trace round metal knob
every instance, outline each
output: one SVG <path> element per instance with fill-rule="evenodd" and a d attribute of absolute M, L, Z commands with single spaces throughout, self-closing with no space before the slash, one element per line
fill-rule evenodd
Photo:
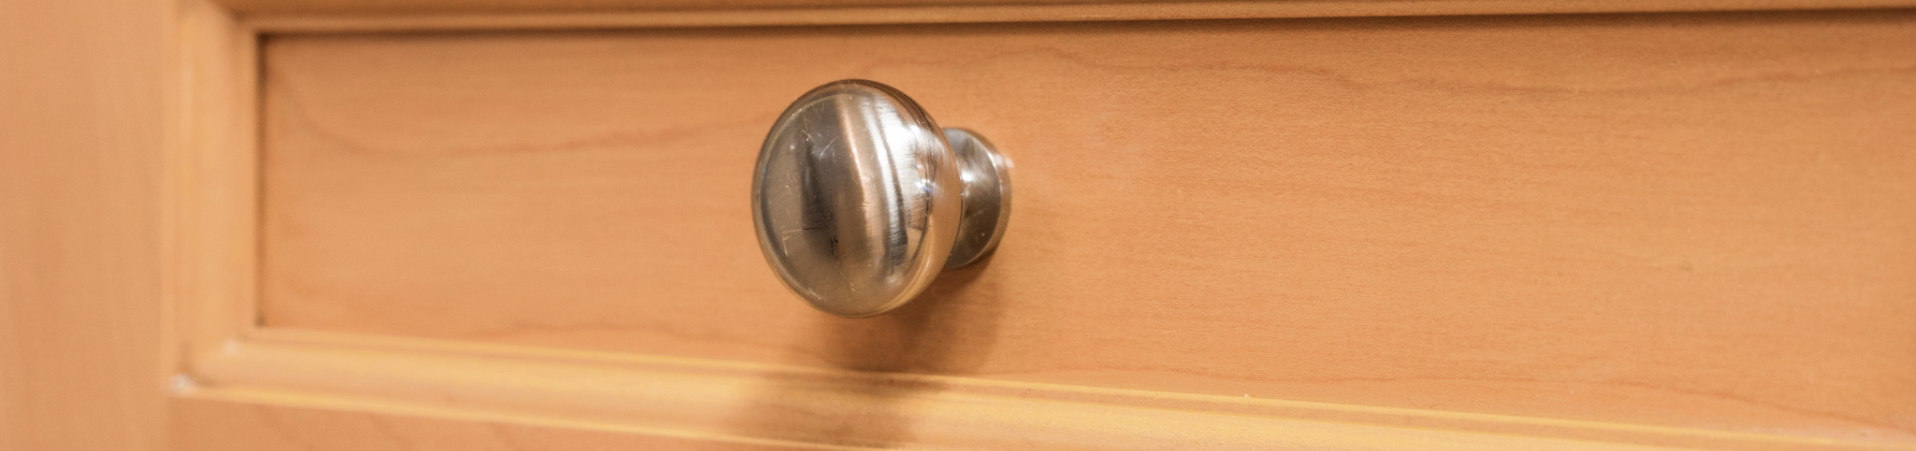
<path fill-rule="evenodd" d="M 942 269 L 972 264 L 995 247 L 1007 225 L 1010 196 L 1008 174 L 1009 162 L 981 137 L 963 129 L 942 129 L 914 101 L 892 87 L 866 80 L 845 80 L 825 84 L 799 97 L 776 121 L 762 146 L 754 172 L 752 194 L 754 221 L 760 246 L 770 266 L 788 288 L 820 310 L 843 317 L 870 317 L 898 308 L 924 290 Z"/>

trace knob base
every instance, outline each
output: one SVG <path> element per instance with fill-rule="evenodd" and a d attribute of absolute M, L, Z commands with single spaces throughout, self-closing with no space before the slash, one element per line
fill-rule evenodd
<path fill-rule="evenodd" d="M 945 268 L 956 268 L 974 263 L 995 249 L 1007 226 L 1011 201 L 1010 162 L 982 137 L 968 130 L 957 128 L 944 128 L 943 132 L 957 160 L 963 186 L 962 196 L 963 210 L 960 218 L 958 234 L 945 264 Z"/>

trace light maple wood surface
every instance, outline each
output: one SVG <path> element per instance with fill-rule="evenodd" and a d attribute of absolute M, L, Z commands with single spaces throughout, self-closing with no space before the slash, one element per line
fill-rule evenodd
<path fill-rule="evenodd" d="M 710 437 L 673 437 L 627 431 L 531 424 L 512 421 L 490 421 L 351 409 L 298 407 L 270 404 L 189 398 L 172 403 L 168 426 L 175 431 L 168 444 L 172 449 L 186 451 L 382 451 L 447 450 L 492 451 L 559 450 L 574 451 L 689 450 L 704 451 L 841 450 L 862 448 L 798 443 L 718 441 Z"/>
<path fill-rule="evenodd" d="M 10 0 L 0 3 L 0 450 L 162 450 L 165 361 L 163 342 L 161 206 L 162 150 L 170 131 L 166 126 L 170 26 L 165 2 L 113 1 Z"/>
<path fill-rule="evenodd" d="M 236 7 L 245 8 L 248 25 L 265 32 L 381 32 L 617 29 L 683 27 L 812 26 L 837 25 L 1149 21 L 1351 17 L 1479 16 L 1724 11 L 1814 11 L 1916 8 L 1916 0 L 1578 0 L 1545 2 L 1524 0 L 1404 0 L 1090 2 L 1048 0 L 1026 3 L 983 2 L 956 4 L 929 0 L 813 2 L 806 6 L 780 6 L 785 0 L 750 0 L 711 2 L 646 1 L 614 8 L 594 4 L 597 0 L 561 5 L 542 4 L 539 9 L 520 11 L 519 0 L 419 0 L 364 2 L 359 0 L 321 1 L 238 0 Z M 421 14 L 388 9 L 432 7 L 437 13 Z M 341 13 L 333 8 L 345 9 L 358 14 Z"/>
<path fill-rule="evenodd" d="M 644 14 L 756 10 L 807 17 L 822 17 L 808 13 L 827 11 L 833 16 L 912 15 L 921 18 L 994 16 L 999 17 L 1049 15 L 1062 20 L 1103 20 L 1327 16 L 1346 17 L 1424 15 L 1529 14 L 1706 11 L 1871 9 L 1911 6 L 1910 0 L 1565 0 L 1545 2 L 1518 0 L 1303 0 L 1261 2 L 1165 0 L 1123 1 L 1091 0 L 562 0 L 215 0 L 220 4 L 240 13 L 296 16 L 393 17 L 419 24 L 421 18 L 470 15 L 578 13 L 588 15 L 635 13 Z"/>
<path fill-rule="evenodd" d="M 577 437 L 578 443 L 619 442 L 595 433 L 601 431 L 712 443 L 901 449 L 1073 449 L 1096 450 L 1241 449 L 1435 450 L 1440 449 L 1635 449 L 1667 447 L 1737 450 L 1839 450 L 1916 449 L 1907 441 L 1669 427 L 1076 386 L 931 375 L 799 368 L 768 364 L 265 328 L 196 359 L 189 379 L 175 385 L 180 399 L 218 405 L 220 421 L 175 422 L 173 436 L 205 443 L 236 434 L 231 446 L 243 449 L 338 449 L 353 443 L 411 442 L 414 434 L 350 427 L 281 412 L 311 409 L 351 412 L 350 422 L 403 429 L 417 417 L 467 424 L 463 427 L 437 428 L 436 440 L 483 441 L 507 428 Z M 272 430 L 254 434 L 256 423 L 273 424 Z"/>
<path fill-rule="evenodd" d="M 1916 209 L 1916 17 L 1900 12 L 1253 21 L 271 36 L 264 42 L 261 319 L 268 326 L 1144 390 L 1892 441 L 1916 439 Z M 853 77 L 881 80 L 914 95 L 942 124 L 979 130 L 1016 162 L 1017 208 L 1000 251 L 980 266 L 949 272 L 912 307 L 874 320 L 842 320 L 818 314 L 781 290 L 752 240 L 746 189 L 755 149 L 774 116 L 795 96 L 824 81 Z"/>

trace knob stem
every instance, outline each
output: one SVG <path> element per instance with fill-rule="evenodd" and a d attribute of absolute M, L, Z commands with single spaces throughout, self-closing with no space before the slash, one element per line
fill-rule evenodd
<path fill-rule="evenodd" d="M 1008 224 L 1011 196 L 1009 160 L 1001 156 L 989 142 L 972 131 L 959 128 L 944 128 L 943 133 L 956 157 L 963 186 L 963 204 L 958 233 L 944 267 L 956 268 L 971 265 L 995 249 Z"/>

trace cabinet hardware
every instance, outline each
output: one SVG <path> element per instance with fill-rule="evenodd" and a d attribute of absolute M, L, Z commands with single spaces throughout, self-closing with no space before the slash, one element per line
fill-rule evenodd
<path fill-rule="evenodd" d="M 790 105 L 773 125 L 759 153 L 753 179 L 753 217 L 760 247 L 771 268 L 789 289 L 825 313 L 855 318 L 879 315 L 903 305 L 928 287 L 941 270 L 972 264 L 994 249 L 1006 228 L 1010 204 L 1009 161 L 977 133 L 957 128 L 942 128 L 910 98 L 894 88 L 867 80 L 842 80 L 815 88 Z"/>

